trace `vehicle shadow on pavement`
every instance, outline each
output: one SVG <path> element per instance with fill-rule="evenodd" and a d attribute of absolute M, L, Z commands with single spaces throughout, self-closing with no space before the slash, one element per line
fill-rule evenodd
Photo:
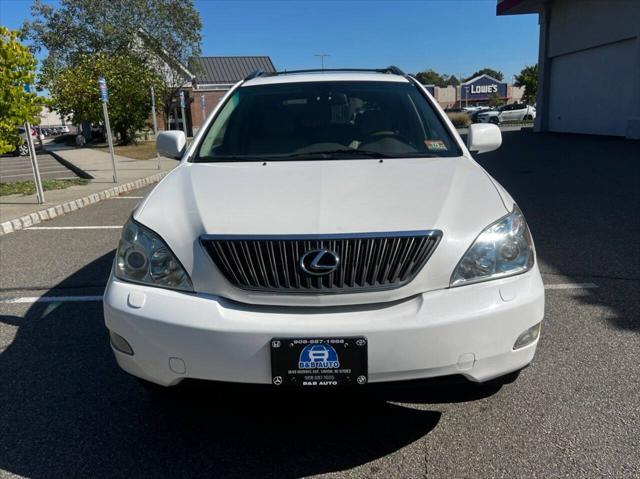
<path fill-rule="evenodd" d="M 613 137 L 549 133 L 535 133 L 528 131 L 503 132 L 503 144 L 500 149 L 477 157 L 479 163 L 510 192 L 524 213 L 535 241 L 540 268 L 546 283 L 595 283 L 600 287 L 576 291 L 580 301 L 588 305 L 607 307 L 606 320 L 617 329 L 640 332 L 640 323 L 637 314 L 640 256 L 636 253 L 640 233 L 640 142 Z"/>
<path fill-rule="evenodd" d="M 372 394 L 340 392 L 316 394 L 274 391 L 271 387 L 216 385 L 205 388 L 182 388 L 161 401 L 155 399 L 136 380 L 119 369 L 111 353 L 100 302 L 33 303 L 23 317 L 22 310 L 0 317 L 0 323 L 18 328 L 13 341 L 0 355 L 0 469 L 31 478 L 56 477 L 296 477 L 348 469 L 388 455 L 422 438 L 438 425 L 442 413 L 395 404 L 389 401 L 438 402 L 438 395 L 413 384 L 410 388 L 372 389 Z M 78 286 L 82 278 L 107 278 L 113 253 L 108 253 L 59 283 L 60 287 Z M 473 390 L 453 388 L 447 400 L 473 400 L 496 392 L 488 389 Z M 60 292 L 56 286 L 46 294 L 55 297 Z"/>

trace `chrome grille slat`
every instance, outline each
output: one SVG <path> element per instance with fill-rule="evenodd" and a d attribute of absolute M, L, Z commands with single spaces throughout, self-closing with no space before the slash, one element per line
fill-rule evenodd
<path fill-rule="evenodd" d="M 435 250 L 442 236 L 442 232 L 436 230 L 410 232 L 304 236 L 259 236 L 205 235 L 201 237 L 201 242 L 220 271 L 231 284 L 239 288 L 259 292 L 313 294 L 352 293 L 398 288 L 408 283 L 419 273 Z M 338 268 L 325 276 L 311 276 L 303 271 L 299 264 L 300 258 L 310 251 L 323 248 L 332 251 L 340 258 Z"/>

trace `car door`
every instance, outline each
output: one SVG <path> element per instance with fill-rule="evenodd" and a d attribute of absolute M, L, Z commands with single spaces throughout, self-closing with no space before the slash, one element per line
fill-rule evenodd
<path fill-rule="evenodd" d="M 504 105 L 504 106 L 500 108 L 500 111 L 499 116 L 500 122 L 510 121 L 512 118 L 512 105 Z"/>
<path fill-rule="evenodd" d="M 518 105 L 514 105 L 514 108 L 512 112 L 512 119 L 515 121 L 522 121 L 526 115 L 527 109 L 526 105 L 522 104 L 516 104 Z"/>

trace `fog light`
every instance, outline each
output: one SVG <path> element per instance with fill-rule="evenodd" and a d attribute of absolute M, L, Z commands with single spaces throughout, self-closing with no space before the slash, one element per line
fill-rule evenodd
<path fill-rule="evenodd" d="M 534 342 L 539 336 L 541 327 L 541 323 L 537 323 L 537 324 L 529 328 L 522 333 L 517 339 L 513 347 L 514 350 L 519 349 L 528 345 Z"/>
<path fill-rule="evenodd" d="M 112 331 L 109 331 L 110 339 L 112 346 L 117 350 L 123 353 L 130 355 L 134 355 L 134 351 L 126 340 L 121 336 L 117 334 Z"/>

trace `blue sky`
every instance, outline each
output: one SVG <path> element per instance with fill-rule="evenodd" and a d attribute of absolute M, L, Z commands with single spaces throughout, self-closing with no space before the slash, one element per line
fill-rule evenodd
<path fill-rule="evenodd" d="M 509 80 L 527 64 L 534 64 L 537 60 L 538 36 L 537 15 L 496 17 L 496 0 L 326 1 L 233 1 L 195 0 L 203 22 L 203 55 L 270 55 L 278 69 L 310 68 L 320 66 L 320 60 L 313 54 L 322 52 L 332 55 L 325 60 L 326 67 L 379 67 L 394 64 L 411 73 L 429 68 L 445 73 L 466 76 L 485 66 L 501 70 Z M 30 0 L 0 0 L 0 24 L 17 29 L 29 15 Z"/>

